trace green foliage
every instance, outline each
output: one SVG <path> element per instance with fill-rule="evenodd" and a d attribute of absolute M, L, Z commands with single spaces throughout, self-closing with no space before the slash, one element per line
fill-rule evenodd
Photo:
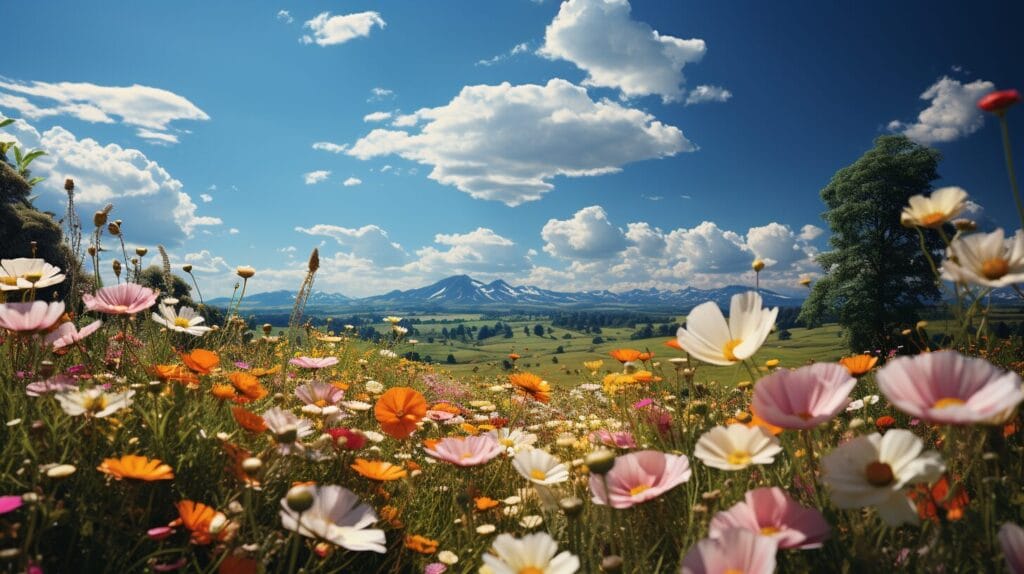
<path fill-rule="evenodd" d="M 900 225 L 900 212 L 911 196 L 927 192 L 938 175 L 939 152 L 914 143 L 903 136 L 881 136 L 875 140 L 875 146 L 853 164 L 838 171 L 820 194 L 828 209 L 822 216 L 831 226 L 830 251 L 820 254 L 817 260 L 829 274 L 816 283 L 804 304 L 799 319 L 810 326 L 820 324 L 826 316 L 834 315 L 843 328 L 851 351 L 895 348 L 893 334 L 917 321 L 921 309 L 939 298 L 939 290 L 930 264 L 922 252 L 918 232 Z M 935 254 L 941 247 L 939 239 L 933 236 L 925 239 L 927 248 Z"/>

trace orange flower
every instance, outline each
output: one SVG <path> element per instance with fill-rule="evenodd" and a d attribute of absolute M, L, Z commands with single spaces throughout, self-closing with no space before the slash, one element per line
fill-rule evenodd
<path fill-rule="evenodd" d="M 509 359 L 513 361 L 515 361 L 522 357 L 521 356 L 515 353 L 510 353 L 508 356 Z"/>
<path fill-rule="evenodd" d="M 480 430 L 477 426 L 465 422 L 460 424 L 460 428 L 465 432 L 470 435 L 475 436 L 479 434 Z"/>
<path fill-rule="evenodd" d="M 878 360 L 878 357 L 864 354 L 841 358 L 839 362 L 849 371 L 852 376 L 859 377 L 869 372 L 874 367 Z"/>
<path fill-rule="evenodd" d="M 438 547 L 438 542 L 434 540 L 418 535 L 406 535 L 404 543 L 405 547 L 416 552 L 427 555 L 435 553 Z"/>
<path fill-rule="evenodd" d="M 440 441 L 440 439 L 433 438 L 429 438 L 422 441 L 422 445 L 427 449 L 433 449 Z"/>
<path fill-rule="evenodd" d="M 648 361 L 654 357 L 654 353 L 652 352 L 641 352 L 638 356 L 638 360 L 643 361 Z"/>
<path fill-rule="evenodd" d="M 760 418 L 757 414 L 752 404 L 750 408 L 751 418 L 747 425 L 749 427 L 758 426 L 773 435 L 779 435 L 783 430 L 783 428 L 774 425 Z"/>
<path fill-rule="evenodd" d="M 252 368 L 248 373 L 256 377 L 262 377 L 275 374 L 281 371 L 281 365 L 276 366 L 271 368 Z"/>
<path fill-rule="evenodd" d="M 915 502 L 919 517 L 924 520 L 930 520 L 938 524 L 939 520 L 938 508 L 946 510 L 946 519 L 950 521 L 956 521 L 963 518 L 964 510 L 971 500 L 964 489 L 958 486 L 954 486 L 951 493 L 950 483 L 948 475 L 944 475 L 930 488 L 922 483 L 909 493 L 911 500 Z"/>
<path fill-rule="evenodd" d="M 474 499 L 476 510 L 482 512 L 490 509 L 495 507 L 499 505 L 498 501 L 485 496 L 481 497 L 478 497 Z"/>
<path fill-rule="evenodd" d="M 199 381 L 197 376 L 185 368 L 179 365 L 154 365 L 152 372 L 158 378 L 164 381 L 175 381 L 187 385 L 198 385 Z"/>
<path fill-rule="evenodd" d="M 331 385 L 343 391 L 348 391 L 350 384 L 339 380 L 331 382 Z"/>
<path fill-rule="evenodd" d="M 461 413 L 461 409 L 449 403 L 441 402 L 431 406 L 429 410 L 445 412 L 457 415 Z"/>
<path fill-rule="evenodd" d="M 533 374 L 524 372 L 525 373 L 515 373 L 508 375 L 509 380 L 520 394 L 527 395 L 540 402 L 546 403 L 550 401 L 550 385 L 538 376 Z"/>
<path fill-rule="evenodd" d="M 683 349 L 679 343 L 677 339 L 673 338 L 666 341 L 664 343 L 665 346 L 676 349 L 682 351 Z"/>
<path fill-rule="evenodd" d="M 219 365 L 220 358 L 218 354 L 209 350 L 197 349 L 190 353 L 181 355 L 182 360 L 188 368 L 200 375 L 206 375 Z"/>
<path fill-rule="evenodd" d="M 410 387 L 397 387 L 387 390 L 378 400 L 374 408 L 375 416 L 385 433 L 396 439 L 400 440 L 408 437 L 417 429 L 417 423 L 426 415 L 427 405 L 424 396 Z"/>
<path fill-rule="evenodd" d="M 211 389 L 212 394 L 216 397 L 223 400 L 234 399 L 238 396 L 233 386 L 225 384 L 214 384 Z"/>
<path fill-rule="evenodd" d="M 266 424 L 263 418 L 241 407 L 232 407 L 231 412 L 237 423 L 243 428 L 251 432 L 257 433 L 261 433 L 267 430 Z"/>
<path fill-rule="evenodd" d="M 175 505 L 179 512 L 180 518 L 171 522 L 172 526 L 182 525 L 191 532 L 191 542 L 198 545 L 205 545 L 214 540 L 226 540 L 234 530 L 221 523 L 217 535 L 210 532 L 211 525 L 216 517 L 220 521 L 226 521 L 223 515 L 207 505 L 189 500 L 182 500 Z"/>
<path fill-rule="evenodd" d="M 632 376 L 634 382 L 641 383 L 660 382 L 662 379 L 659 377 L 655 376 L 652 372 L 644 370 L 635 372 Z"/>
<path fill-rule="evenodd" d="M 407 471 L 400 466 L 388 462 L 380 461 L 370 461 L 361 458 L 357 458 L 355 463 L 350 466 L 360 475 L 371 480 L 382 481 L 391 481 L 400 479 L 407 476 Z"/>
<path fill-rule="evenodd" d="M 254 375 L 240 371 L 229 373 L 228 377 L 235 388 L 245 396 L 248 401 L 258 400 L 266 396 L 268 392 Z"/>
<path fill-rule="evenodd" d="M 380 518 L 394 528 L 403 528 L 404 524 L 400 519 L 400 512 L 398 508 L 390 505 L 386 505 L 380 509 Z"/>
<path fill-rule="evenodd" d="M 259 487 L 261 482 L 246 472 L 243 466 L 243 462 L 252 456 L 248 450 L 227 441 L 223 440 L 220 443 L 222 448 L 228 456 L 229 462 L 226 469 L 241 482 L 251 487 Z"/>
<path fill-rule="evenodd" d="M 97 467 L 99 471 L 112 476 L 119 480 L 126 478 L 146 481 L 171 480 L 174 476 L 172 468 L 158 459 L 150 459 L 144 456 L 130 455 L 125 455 L 119 458 L 107 458 Z"/>
<path fill-rule="evenodd" d="M 610 355 L 621 363 L 631 362 L 638 360 L 642 353 L 639 350 L 624 348 L 622 349 L 615 349 L 610 351 Z"/>

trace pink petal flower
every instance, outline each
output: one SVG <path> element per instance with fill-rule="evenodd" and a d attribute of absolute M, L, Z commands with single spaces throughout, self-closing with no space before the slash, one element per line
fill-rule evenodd
<path fill-rule="evenodd" d="M 21 496 L 13 495 L 8 495 L 6 496 L 0 496 L 0 515 L 2 515 L 13 511 L 19 508 L 24 504 Z"/>
<path fill-rule="evenodd" d="M 125 283 L 102 288 L 94 294 L 84 294 L 82 300 L 89 310 L 110 314 L 134 314 L 149 308 L 154 304 L 159 294 L 151 289 L 135 283 Z"/>
<path fill-rule="evenodd" d="M 722 532 L 719 538 L 710 538 L 699 541 L 689 550 L 684 559 L 680 570 L 680 574 L 723 574 L 727 572 L 741 572 L 745 574 L 770 574 L 775 571 L 777 545 L 774 539 L 766 536 L 761 536 L 742 528 L 733 528 Z"/>
<path fill-rule="evenodd" d="M 97 320 L 79 330 L 75 327 L 74 323 L 68 321 L 63 323 L 55 330 L 44 337 L 45 342 L 52 345 L 55 349 L 59 349 L 82 340 L 96 331 L 102 326 L 102 321 Z"/>
<path fill-rule="evenodd" d="M 485 464 L 503 452 L 504 448 L 490 436 L 482 435 L 480 436 L 470 436 L 462 438 L 449 437 L 441 440 L 431 448 L 425 449 L 430 456 L 460 466 L 473 466 Z"/>
<path fill-rule="evenodd" d="M 809 429 L 829 420 L 844 409 L 849 400 L 849 395 L 856 383 L 845 367 L 836 363 L 818 363 L 791 371 L 782 369 L 763 378 L 754 386 L 753 407 L 760 418 L 773 425 L 787 429 Z"/>
<path fill-rule="evenodd" d="M 55 302 L 49 303 L 42 301 L 0 304 L 0 328 L 18 332 L 28 332 L 44 330 L 54 325 L 64 312 L 65 306 L 63 302 Z"/>
<path fill-rule="evenodd" d="M 644 450 L 616 457 L 614 467 L 603 477 L 591 473 L 589 483 L 594 504 L 608 505 L 614 508 L 626 508 L 658 497 L 665 492 L 689 480 L 691 473 L 688 458 L 684 455 L 672 455 L 652 450 Z M 607 481 L 607 492 L 605 487 Z"/>
<path fill-rule="evenodd" d="M 829 537 L 830 526 L 818 510 L 801 506 L 778 487 L 753 489 L 745 494 L 745 500 L 734 505 L 730 508 L 715 515 L 709 525 L 709 538 L 720 538 L 725 531 L 732 528 L 743 528 L 772 538 L 777 541 L 779 548 L 818 548 Z"/>
<path fill-rule="evenodd" d="M 303 356 L 303 357 L 294 358 L 289 360 L 290 364 L 303 368 L 310 369 L 320 369 L 335 365 L 340 361 L 335 357 L 324 357 L 316 358 Z"/>

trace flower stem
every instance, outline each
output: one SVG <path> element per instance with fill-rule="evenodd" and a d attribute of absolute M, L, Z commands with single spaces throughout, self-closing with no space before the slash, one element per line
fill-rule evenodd
<path fill-rule="evenodd" d="M 1013 164 L 1012 151 L 1009 135 L 1009 131 L 1005 113 L 1000 113 L 999 115 L 1005 159 L 1009 178 L 1017 209 L 1021 220 L 1022 226 L 1024 226 L 1024 206 L 1017 183 Z"/>

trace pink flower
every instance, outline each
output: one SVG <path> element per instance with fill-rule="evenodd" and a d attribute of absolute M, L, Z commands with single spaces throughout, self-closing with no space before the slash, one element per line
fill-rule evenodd
<path fill-rule="evenodd" d="M 1024 574 L 1024 529 L 1017 525 L 1012 523 L 1004 523 L 1000 529 L 998 535 L 999 542 L 1004 554 L 1005 559 L 1009 570 L 1011 574 Z"/>
<path fill-rule="evenodd" d="M 44 330 L 54 325 L 64 312 L 65 306 L 63 302 L 55 302 L 49 303 L 42 301 L 0 304 L 0 328 L 18 332 L 30 332 Z"/>
<path fill-rule="evenodd" d="M 637 445 L 633 436 L 629 431 L 610 431 L 602 429 L 590 433 L 589 438 L 590 442 L 603 444 L 607 446 L 624 449 L 631 448 L 636 448 Z"/>
<path fill-rule="evenodd" d="M 503 452 L 504 448 L 490 436 L 449 437 L 442 439 L 431 448 L 426 449 L 427 454 L 433 457 L 456 465 L 465 467 L 485 464 Z"/>
<path fill-rule="evenodd" d="M 9 495 L 7 496 L 0 496 L 0 515 L 2 515 L 13 511 L 21 507 L 23 503 L 22 497 L 15 495 Z"/>
<path fill-rule="evenodd" d="M 26 386 L 26 395 L 33 397 L 37 397 L 49 393 L 58 393 L 77 389 L 77 380 L 69 375 L 59 374 L 48 379 L 31 383 Z"/>
<path fill-rule="evenodd" d="M 770 537 L 757 535 L 743 528 L 732 528 L 721 533 L 720 537 L 704 539 L 698 542 L 689 550 L 684 559 L 680 570 L 680 574 L 724 574 L 732 572 L 741 572 L 745 574 L 770 574 L 775 570 L 777 543 Z"/>
<path fill-rule="evenodd" d="M 613 468 L 603 477 L 591 474 L 589 483 L 594 504 L 608 505 L 619 509 L 628 508 L 640 503 L 656 498 L 665 492 L 689 480 L 691 473 L 688 458 L 684 455 L 672 455 L 652 450 L 644 450 L 616 457 Z M 607 481 L 607 492 L 604 486 Z"/>
<path fill-rule="evenodd" d="M 108 314 L 134 314 L 149 308 L 154 304 L 159 294 L 151 289 L 135 283 L 124 283 L 118 285 L 101 288 L 94 294 L 84 294 L 82 298 L 86 306 L 90 310 Z"/>
<path fill-rule="evenodd" d="M 96 331 L 102 326 L 102 321 L 95 321 L 79 330 L 75 327 L 74 323 L 68 321 L 59 325 L 56 330 L 46 335 L 44 339 L 46 343 L 52 344 L 55 349 L 59 349 L 82 340 Z"/>
<path fill-rule="evenodd" d="M 877 382 L 880 390 L 893 405 L 904 412 L 928 422 L 951 424 L 968 424 L 990 420 L 1013 408 L 1024 399 L 1021 377 L 1012 372 L 1003 371 L 982 358 L 969 358 L 952 351 L 941 351 L 894 359 L 877 373 Z"/>
<path fill-rule="evenodd" d="M 289 360 L 290 364 L 303 368 L 310 369 L 320 369 L 335 365 L 340 361 L 335 357 L 324 357 L 316 358 L 303 356 L 303 357 L 294 358 Z"/>
<path fill-rule="evenodd" d="M 455 414 L 446 411 L 436 410 L 432 410 L 428 409 L 426 412 L 426 417 L 433 421 L 440 422 L 448 421 L 456 416 Z"/>
<path fill-rule="evenodd" d="M 781 370 L 764 377 L 756 384 L 752 403 L 758 417 L 773 425 L 787 429 L 811 429 L 831 419 L 846 407 L 849 401 L 848 396 L 857 382 L 845 367 L 836 363 L 818 363 L 792 371 Z"/>
<path fill-rule="evenodd" d="M 745 500 L 734 505 L 727 510 L 717 513 L 712 519 L 709 525 L 709 538 L 720 538 L 724 532 L 732 528 L 741 528 L 773 538 L 781 549 L 798 548 L 806 549 L 821 547 L 824 540 L 828 538 L 831 527 L 818 510 L 804 507 L 791 498 L 779 487 L 753 489 L 745 494 Z"/>
<path fill-rule="evenodd" d="M 162 526 L 156 527 L 147 530 L 147 535 L 151 540 L 158 541 L 163 540 L 175 533 L 175 529 L 167 526 Z"/>
<path fill-rule="evenodd" d="M 337 404 L 344 397 L 344 391 L 328 383 L 320 382 L 312 382 L 300 386 L 295 389 L 295 395 L 306 405 L 314 404 L 321 407 Z"/>

